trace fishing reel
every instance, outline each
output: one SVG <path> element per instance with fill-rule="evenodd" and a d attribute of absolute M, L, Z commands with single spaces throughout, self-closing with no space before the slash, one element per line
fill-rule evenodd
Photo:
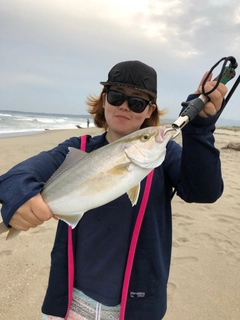
<path fill-rule="evenodd" d="M 210 100 L 208 95 L 218 88 L 219 83 L 223 83 L 224 85 L 233 78 L 234 78 L 236 74 L 235 69 L 239 66 L 235 58 L 231 56 L 228 57 L 225 57 L 219 60 L 210 70 L 204 80 L 202 84 L 202 93 L 199 97 L 187 102 L 183 102 L 181 105 L 185 108 L 178 119 L 172 124 L 172 128 L 165 130 L 165 133 L 171 131 L 172 131 L 174 139 L 179 133 L 181 129 L 198 114 L 204 107 L 206 103 Z M 204 88 L 205 84 L 206 84 L 207 80 L 213 71 L 223 60 L 224 62 L 220 74 L 213 80 L 217 81 L 215 86 L 211 90 L 206 92 Z M 240 81 L 240 77 L 239 76 L 234 85 L 225 100 L 225 107 L 231 96 L 235 90 Z M 229 65 L 227 65 L 229 61 Z"/>

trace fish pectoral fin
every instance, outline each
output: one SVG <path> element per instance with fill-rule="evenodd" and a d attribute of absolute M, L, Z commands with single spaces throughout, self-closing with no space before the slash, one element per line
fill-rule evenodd
<path fill-rule="evenodd" d="M 108 173 L 116 175 L 120 175 L 128 172 L 129 164 L 130 163 L 124 163 L 126 164 L 122 164 L 114 167 L 109 170 Z"/>
<path fill-rule="evenodd" d="M 66 223 L 74 229 L 78 223 L 79 221 L 82 217 L 84 213 L 77 213 L 79 214 L 69 215 L 70 216 L 66 215 L 56 214 L 56 215 L 58 218 Z"/>
<path fill-rule="evenodd" d="M 136 205 L 136 204 L 138 200 L 140 189 L 140 184 L 138 184 L 138 185 L 130 189 L 127 193 L 130 200 L 132 204 L 132 206 Z"/>

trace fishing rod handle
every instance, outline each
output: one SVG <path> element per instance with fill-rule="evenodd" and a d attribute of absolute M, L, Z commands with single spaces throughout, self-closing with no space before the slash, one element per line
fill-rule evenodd
<path fill-rule="evenodd" d="M 230 67 L 226 67 L 224 71 L 223 75 L 220 81 L 221 83 L 225 85 L 229 81 L 236 75 L 235 69 L 233 67 L 229 66 Z M 220 75 L 219 75 L 213 80 L 216 81 L 217 81 Z"/>

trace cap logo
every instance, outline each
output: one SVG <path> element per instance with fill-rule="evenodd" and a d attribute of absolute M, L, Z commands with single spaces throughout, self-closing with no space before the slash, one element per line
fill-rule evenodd
<path fill-rule="evenodd" d="M 117 82 L 135 85 L 140 87 L 142 86 L 145 88 L 147 88 L 147 84 L 144 84 L 151 78 L 149 77 L 144 77 L 140 72 L 136 71 L 129 72 L 129 70 L 122 71 L 118 70 L 115 70 L 113 74 L 113 82 Z"/>

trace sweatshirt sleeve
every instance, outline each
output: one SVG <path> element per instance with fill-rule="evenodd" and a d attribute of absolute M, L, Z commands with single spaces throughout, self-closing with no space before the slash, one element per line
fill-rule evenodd
<path fill-rule="evenodd" d="M 223 183 L 221 171 L 220 152 L 214 145 L 215 141 L 213 134 L 215 128 L 215 124 L 222 110 L 217 115 L 206 118 L 197 116 L 182 129 L 182 148 L 173 141 L 170 142 L 168 147 L 167 168 L 168 175 L 172 185 L 176 190 L 178 195 L 186 202 L 209 203 L 215 202 L 221 195 L 223 191 Z M 190 99 L 195 98 L 191 94 Z"/>
<path fill-rule="evenodd" d="M 42 152 L 18 164 L 12 168 L 6 173 L 0 176 L 0 202 L 2 205 L 1 212 L 4 224 L 8 226 L 11 219 L 16 210 L 29 199 L 41 192 L 42 188 L 45 183 L 63 162 L 68 152 L 68 147 L 79 148 L 80 139 L 76 137 L 72 137 L 51 150 Z"/>

